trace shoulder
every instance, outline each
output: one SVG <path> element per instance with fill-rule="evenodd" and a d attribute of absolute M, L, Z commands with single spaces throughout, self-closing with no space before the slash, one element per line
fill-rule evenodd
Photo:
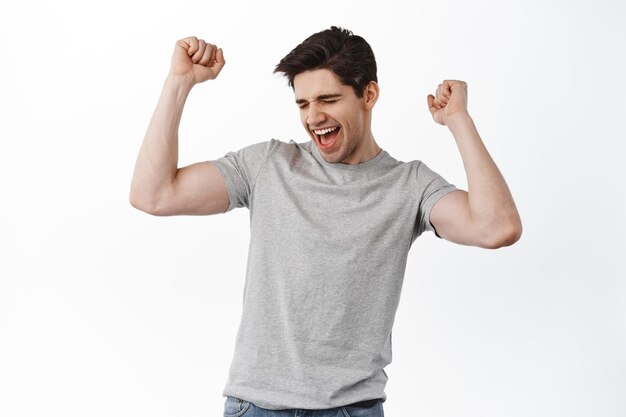
<path fill-rule="evenodd" d="M 384 164 L 389 167 L 397 168 L 403 171 L 415 173 L 417 172 L 419 167 L 423 164 L 421 160 L 408 160 L 408 161 L 401 159 L 396 158 L 390 154 L 386 149 L 381 150 L 385 153 Z"/>
<path fill-rule="evenodd" d="M 310 153 L 311 151 L 310 147 L 311 141 L 298 142 L 292 139 L 286 141 L 278 139 L 271 139 L 272 144 L 280 151 L 289 152 L 299 151 L 300 152 L 304 151 Z"/>
<path fill-rule="evenodd" d="M 397 171 L 405 173 L 409 178 L 410 182 L 415 182 L 420 180 L 424 178 L 425 172 L 429 171 L 428 167 L 421 160 L 417 160 L 401 161 L 389 156 L 388 161 L 388 165 L 392 166 Z"/>
<path fill-rule="evenodd" d="M 295 157 L 304 156 L 310 157 L 312 154 L 311 145 L 310 141 L 302 142 L 297 142 L 294 140 L 289 140 L 287 141 L 273 138 L 267 142 L 267 152 L 269 157 L 276 158 L 290 159 Z"/>

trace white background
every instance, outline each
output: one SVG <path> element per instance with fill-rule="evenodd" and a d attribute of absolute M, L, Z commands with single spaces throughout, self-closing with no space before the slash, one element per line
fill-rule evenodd
<path fill-rule="evenodd" d="M 420 159 L 457 186 L 467 187 L 461 159 L 450 131 L 432 121 L 425 99 L 446 78 L 468 82 L 469 109 L 484 142 L 507 180 L 523 218 L 524 237 L 512 247 L 491 250 L 455 245 L 426 233 L 412 246 L 393 334 L 394 361 L 388 367 L 386 416 L 423 416 L 626 416 L 626 276 L 625 171 L 626 60 L 624 51 L 626 8 L 621 1 L 463 1 L 395 3 L 391 1 L 233 2 L 143 2 L 1 1 L 0 9 L 0 416 L 218 416 L 224 411 L 222 396 L 240 317 L 248 239 L 248 211 L 244 208 L 219 216 L 157 218 L 135 210 L 128 204 L 128 192 L 137 153 L 159 96 L 176 40 L 193 34 L 224 48 L 227 64 L 217 80 L 196 86 L 188 99 L 180 129 L 180 165 L 222 157 L 226 152 L 272 138 L 307 140 L 286 81 L 272 72 L 275 64 L 308 35 L 337 24 L 367 38 L 378 59 L 381 96 L 374 111 L 373 133 L 379 145 L 401 161 Z"/>

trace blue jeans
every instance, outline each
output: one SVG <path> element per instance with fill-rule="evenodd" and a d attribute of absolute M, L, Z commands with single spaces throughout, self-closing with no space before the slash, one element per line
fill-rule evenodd
<path fill-rule="evenodd" d="M 384 417 L 383 404 L 380 398 L 372 407 L 360 407 L 346 406 L 327 409 L 316 410 L 298 409 L 270 410 L 259 407 L 252 403 L 235 397 L 227 396 L 224 408 L 224 417 Z"/>

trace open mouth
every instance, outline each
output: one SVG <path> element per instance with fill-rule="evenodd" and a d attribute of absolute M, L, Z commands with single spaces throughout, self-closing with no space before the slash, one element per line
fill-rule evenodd
<path fill-rule="evenodd" d="M 341 128 L 338 126 L 334 126 L 326 128 L 323 129 L 313 130 L 313 134 L 314 133 L 320 147 L 320 149 L 325 151 L 331 149 L 335 144 L 339 135 Z"/>

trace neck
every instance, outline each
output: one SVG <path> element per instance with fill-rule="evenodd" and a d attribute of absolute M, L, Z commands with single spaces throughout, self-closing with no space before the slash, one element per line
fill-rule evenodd
<path fill-rule="evenodd" d="M 377 156 L 381 150 L 381 149 L 377 144 L 373 136 L 370 132 L 362 142 L 354 154 L 350 161 L 344 161 L 344 163 L 353 164 L 357 164 L 369 161 Z"/>

